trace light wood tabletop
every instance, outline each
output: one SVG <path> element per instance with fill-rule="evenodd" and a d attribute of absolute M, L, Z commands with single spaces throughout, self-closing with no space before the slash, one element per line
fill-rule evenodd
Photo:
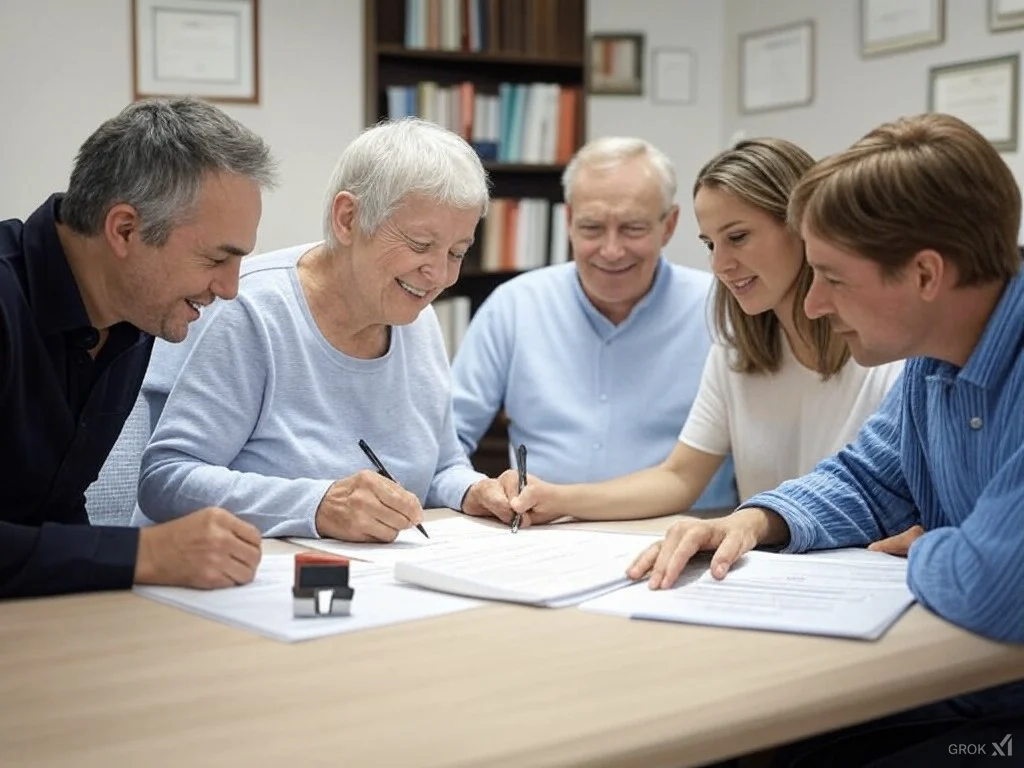
<path fill-rule="evenodd" d="M 126 592 L 0 603 L 0 764 L 23 766 L 440 766 L 685 766 L 746 752 L 960 693 L 1024 677 L 1024 648 L 991 642 L 961 630 L 915 605 L 879 642 L 867 642 L 628 620 L 569 609 L 556 610 L 497 604 L 438 618 L 294 644 L 277 643 Z M 600 527 L 658 532 L 674 521 L 665 519 Z M 286 551 L 290 545 L 268 541 L 265 551 Z"/>

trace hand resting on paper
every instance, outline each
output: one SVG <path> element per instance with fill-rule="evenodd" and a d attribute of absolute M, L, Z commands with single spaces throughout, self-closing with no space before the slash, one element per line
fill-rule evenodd
<path fill-rule="evenodd" d="M 506 524 L 510 522 L 513 513 L 509 503 L 511 496 L 515 494 L 514 486 L 510 496 L 507 485 L 499 480 L 488 478 L 473 484 L 465 495 L 462 502 L 462 511 L 468 515 L 480 517 L 494 517 Z"/>
<path fill-rule="evenodd" d="M 363 470 L 332 484 L 318 506 L 315 516 L 316 530 L 321 537 L 353 542 L 393 542 L 400 531 L 422 522 L 423 512 L 419 499 L 396 483 L 370 470 Z"/>
<path fill-rule="evenodd" d="M 261 558 L 261 536 L 259 530 L 222 508 L 208 507 L 172 521 L 141 529 L 133 583 L 212 589 L 252 582 Z"/>
<path fill-rule="evenodd" d="M 903 557 L 907 557 L 911 544 L 924 533 L 923 527 L 919 525 L 915 525 L 901 533 L 878 541 L 871 544 L 867 547 L 868 550 L 882 552 L 893 555 Z"/>
<path fill-rule="evenodd" d="M 662 540 L 653 544 L 643 551 L 627 570 L 627 576 L 638 581 L 650 573 L 649 585 L 650 589 L 667 589 L 673 586 L 692 557 L 699 552 L 712 550 L 711 571 L 713 578 L 721 579 L 740 557 L 758 545 L 783 544 L 789 537 L 788 527 L 782 517 L 769 510 L 753 507 L 736 511 L 725 517 L 705 520 L 685 517 L 671 526 Z"/>

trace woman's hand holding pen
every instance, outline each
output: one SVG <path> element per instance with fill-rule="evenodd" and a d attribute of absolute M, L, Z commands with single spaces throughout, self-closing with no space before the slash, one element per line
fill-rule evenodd
<path fill-rule="evenodd" d="M 546 524 L 569 514 L 568 510 L 570 506 L 568 495 L 569 486 L 553 484 L 540 480 L 532 475 L 528 475 L 528 481 L 520 492 L 518 492 L 517 473 L 513 470 L 508 470 L 499 478 L 503 485 L 511 494 L 511 509 L 522 516 L 521 526 Z"/>
<path fill-rule="evenodd" d="M 394 482 L 371 470 L 361 470 L 355 474 L 332 484 L 318 506 L 315 518 L 316 531 L 323 537 L 353 542 L 392 542 L 399 532 L 423 521 L 423 509 L 417 497 Z"/>
<path fill-rule="evenodd" d="M 714 519 L 683 518 L 669 527 L 664 539 L 648 547 L 627 570 L 628 577 L 638 580 L 650 573 L 649 585 L 650 589 L 667 589 L 673 586 L 693 556 L 700 551 L 714 551 L 710 569 L 713 578 L 722 579 L 740 557 L 758 545 L 784 543 L 789 535 L 787 524 L 777 513 L 764 509 L 751 507 L 739 510 L 725 517 Z"/>
<path fill-rule="evenodd" d="M 476 483 L 466 492 L 462 504 L 462 511 L 468 515 L 482 517 L 494 517 L 506 524 L 510 522 L 513 513 L 509 503 L 509 497 L 506 486 L 495 479 L 487 478 Z"/>

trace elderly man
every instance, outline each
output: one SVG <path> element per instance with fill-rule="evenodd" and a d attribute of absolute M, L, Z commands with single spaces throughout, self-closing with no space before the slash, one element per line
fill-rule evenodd
<path fill-rule="evenodd" d="M 508 500 L 498 483 L 474 471 L 460 448 L 453 425 L 449 368 L 440 326 L 430 303 L 458 278 L 463 257 L 488 206 L 488 180 L 479 158 L 462 138 L 426 121 L 408 119 L 370 127 L 346 148 L 338 162 L 326 197 L 322 241 L 297 245 L 249 259 L 242 276 L 238 299 L 215 309 L 187 350 L 159 344 L 143 390 L 159 419 L 141 463 L 138 522 L 173 520 L 197 504 L 225 506 L 269 536 L 325 537 L 349 541 L 393 541 L 400 531 L 422 523 L 424 505 L 450 507 L 478 515 L 510 516 Z M 390 471 L 390 478 L 375 470 L 375 459 Z"/>
<path fill-rule="evenodd" d="M 0 481 L 0 596 L 27 596 L 130 587 L 134 583 L 213 587 L 250 581 L 260 558 L 258 531 L 221 508 L 202 509 L 174 523 L 141 532 L 131 528 L 89 526 L 83 497 L 116 439 L 139 391 L 155 336 L 179 343 L 204 304 L 235 296 L 241 257 L 253 249 L 261 210 L 261 188 L 272 183 L 273 165 L 265 142 L 215 108 L 195 100 L 137 102 L 103 124 L 80 147 L 66 194 L 55 194 L 25 221 L 0 222 L 0 430 L 6 448 Z"/>
<path fill-rule="evenodd" d="M 636 138 L 603 138 L 586 144 L 567 166 L 562 181 L 574 261 L 529 272 L 498 287 L 476 313 L 453 363 L 455 424 L 464 449 L 471 455 L 500 408 L 505 407 L 512 445 L 527 445 L 530 473 L 554 483 L 598 482 L 658 464 L 673 448 L 695 398 L 710 343 L 707 301 L 712 282 L 711 274 L 669 263 L 660 253 L 677 228 L 676 175 L 669 158 L 647 142 Z M 726 461 L 694 508 L 728 507 L 736 503 L 731 461 Z"/>

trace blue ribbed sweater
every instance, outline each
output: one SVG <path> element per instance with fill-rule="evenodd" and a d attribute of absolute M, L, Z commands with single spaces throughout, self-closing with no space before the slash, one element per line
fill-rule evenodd
<path fill-rule="evenodd" d="M 745 505 L 774 509 L 787 521 L 791 536 L 787 552 L 864 545 L 918 523 L 927 530 L 909 549 L 908 585 L 921 604 L 954 624 L 996 640 L 1024 643 L 1024 275 L 1011 279 L 964 368 L 926 357 L 909 360 L 901 380 L 848 448 L 820 463 L 812 473 L 749 500 Z M 1000 690 L 991 704 L 996 710 L 1024 709 L 1024 682 Z"/>

